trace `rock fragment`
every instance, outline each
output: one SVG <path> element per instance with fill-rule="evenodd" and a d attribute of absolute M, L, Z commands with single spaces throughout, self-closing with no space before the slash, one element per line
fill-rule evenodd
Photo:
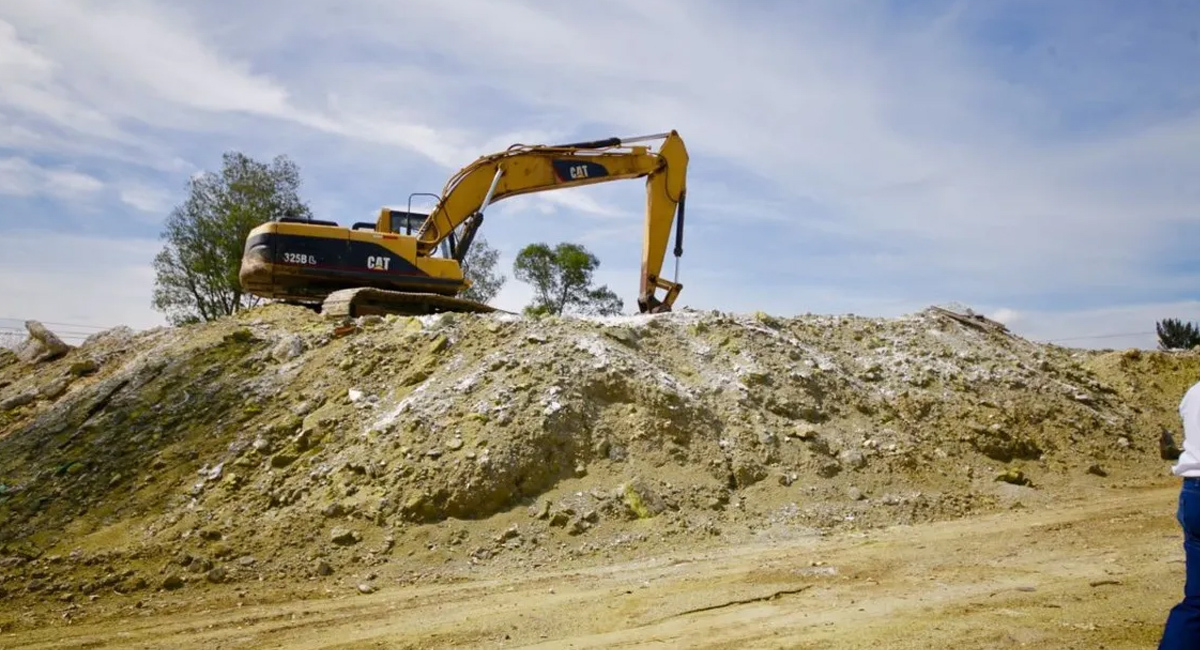
<path fill-rule="evenodd" d="M 428 347 L 428 352 L 431 354 L 437 354 L 445 350 L 449 345 L 449 338 L 443 334 L 438 334 Z"/>
<path fill-rule="evenodd" d="M 1013 485 L 1030 486 L 1032 482 L 1020 469 L 1014 468 L 1007 468 L 995 476 L 995 481 L 1008 483 Z"/>
<path fill-rule="evenodd" d="M 38 390 L 38 394 L 40 398 L 47 400 L 54 400 L 61 396 L 66 392 L 69 385 L 69 380 L 64 377 L 59 377 L 42 386 Z"/>
<path fill-rule="evenodd" d="M 637 518 L 642 519 L 654 517 L 666 510 L 666 505 L 661 496 L 646 482 L 639 478 L 620 486 L 617 493 L 629 511 Z"/>
<path fill-rule="evenodd" d="M 330 533 L 330 540 L 335 544 L 345 546 L 356 544 L 361 541 L 362 537 L 360 532 L 340 527 L 334 527 Z"/>
<path fill-rule="evenodd" d="M 842 451 L 838 454 L 838 458 L 841 462 L 843 466 L 848 467 L 855 470 L 863 468 L 866 464 L 866 459 L 862 452 L 857 449 L 850 448 Z"/>
<path fill-rule="evenodd" d="M 65 343 L 56 335 L 45 327 L 41 322 L 34 320 L 29 320 L 24 323 L 30 336 L 16 349 L 16 356 L 22 361 L 29 364 L 36 364 L 51 361 L 61 357 L 71 350 L 70 346 Z"/>
<path fill-rule="evenodd" d="M 13 410 L 17 408 L 31 404 L 37 400 L 37 395 L 34 391 L 23 392 L 0 401 L 0 412 Z"/>
<path fill-rule="evenodd" d="M 279 362 L 285 362 L 290 361 L 301 355 L 304 351 L 304 341 L 298 336 L 294 334 L 288 334 L 281 338 L 277 344 L 272 348 L 271 353 L 272 358 Z"/>
<path fill-rule="evenodd" d="M 98 364 L 94 359 L 86 358 L 72 363 L 68 371 L 71 376 L 78 377 L 94 374 L 99 368 Z"/>

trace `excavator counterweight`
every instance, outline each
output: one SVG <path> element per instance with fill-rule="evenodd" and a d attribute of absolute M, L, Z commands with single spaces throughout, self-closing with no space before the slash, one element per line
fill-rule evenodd
<path fill-rule="evenodd" d="M 609 139 L 563 145 L 514 145 L 501 152 L 482 156 L 450 178 L 429 214 L 383 207 L 375 222 L 359 222 L 346 229 L 334 222 L 282 217 L 255 227 L 247 237 L 239 277 L 245 291 L 264 298 L 318 305 L 329 316 L 350 317 L 371 313 L 423 314 L 441 312 L 489 312 L 497 308 L 459 297 L 470 285 L 461 268 L 487 207 L 497 201 L 524 194 L 644 177 L 647 195 L 638 302 L 640 312 L 670 312 L 682 286 L 660 276 L 673 224 L 677 262 L 682 253 L 682 234 L 688 155 L 682 139 L 675 130 L 657 135 Z M 638 142 L 663 140 L 657 152 Z"/>

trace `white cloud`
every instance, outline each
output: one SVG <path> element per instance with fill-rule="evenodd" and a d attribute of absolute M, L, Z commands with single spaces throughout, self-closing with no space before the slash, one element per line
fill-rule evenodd
<path fill-rule="evenodd" d="M 54 81 L 60 66 L 48 57 L 39 52 L 21 37 L 12 23 L 0 19 L 0 79 L 6 91 L 0 95 L 0 106 L 21 113 L 33 113 L 38 118 L 75 131 L 102 137 L 118 137 L 119 132 L 108 117 L 93 109 L 81 107 L 72 100 L 67 90 Z"/>
<path fill-rule="evenodd" d="M 1008 308 L 1001 308 L 989 315 L 990 318 L 1007 326 L 1012 326 L 1022 321 L 1023 315 L 1016 310 Z"/>
<path fill-rule="evenodd" d="M 595 189 L 591 187 L 577 187 L 564 189 L 552 192 L 533 195 L 540 200 L 575 213 L 600 217 L 627 219 L 633 216 L 630 212 L 601 202 L 587 191 Z"/>
<path fill-rule="evenodd" d="M 142 185 L 131 185 L 123 188 L 119 191 L 119 197 L 122 202 L 140 211 L 160 216 L 164 216 L 171 206 L 171 193 L 161 188 Z"/>
<path fill-rule="evenodd" d="M 8 42 L 22 35 L 38 49 L 53 52 L 53 65 L 31 45 L 18 45 L 26 53 L 24 60 L 36 62 L 38 82 L 46 82 L 52 76 L 69 79 L 71 88 L 83 97 L 102 101 L 106 110 L 150 120 L 163 120 L 169 116 L 155 114 L 156 105 L 140 106 L 137 99 L 150 98 L 171 104 L 203 110 L 278 114 L 287 111 L 287 92 L 266 78 L 253 74 L 245 65 L 221 57 L 197 37 L 197 27 L 168 4 L 153 5 L 135 0 L 115 6 L 93 2 L 66 0 L 47 0 L 34 3 L 5 3 L 4 10 L 20 27 L 19 35 L 9 29 Z"/>
<path fill-rule="evenodd" d="M 37 165 L 21 158 L 0 158 L 0 195 L 27 197 L 42 195 L 63 199 L 73 199 L 83 195 L 91 194 L 103 189 L 104 183 L 94 177 L 64 167 L 50 168 Z"/>
<path fill-rule="evenodd" d="M 511 272 L 505 272 L 508 277 L 501 289 L 491 303 L 499 309 L 515 313 L 519 313 L 532 302 L 534 295 L 533 289 L 527 284 L 519 282 L 511 276 Z"/>
<path fill-rule="evenodd" d="M 88 0 L 50 0 L 34 3 L 0 0 L 0 53 L 10 60 L 0 67 L 0 84 L 6 91 L 0 98 L 0 116 L 25 134 L 11 139 L 48 145 L 51 141 L 26 125 L 43 124 L 158 154 L 145 164 L 170 167 L 178 162 L 163 160 L 156 143 L 119 126 L 124 122 L 197 132 L 223 132 L 232 127 L 219 114 L 245 114 L 293 124 L 371 144 L 389 144 L 413 151 L 444 167 L 457 168 L 481 153 L 479 146 L 500 148 L 526 137 L 540 142 L 548 132 L 521 128 L 505 133 L 481 134 L 478 128 L 462 128 L 437 117 L 437 110 L 407 111 L 402 103 L 380 102 L 370 87 L 357 97 L 328 92 L 317 106 L 300 106 L 287 88 L 271 75 L 255 71 L 248 61 L 222 55 L 195 16 L 172 4 L 132 0 L 117 7 Z"/>

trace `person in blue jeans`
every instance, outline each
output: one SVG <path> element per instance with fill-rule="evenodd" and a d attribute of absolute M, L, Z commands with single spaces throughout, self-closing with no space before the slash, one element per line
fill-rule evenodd
<path fill-rule="evenodd" d="M 1185 555 L 1185 574 L 1184 597 L 1169 613 L 1158 650 L 1200 650 L 1200 382 L 1196 382 L 1186 393 L 1180 403 L 1179 409 L 1183 431 L 1183 446 L 1171 472 L 1182 479 L 1176 516 L 1183 533 L 1183 544 Z"/>

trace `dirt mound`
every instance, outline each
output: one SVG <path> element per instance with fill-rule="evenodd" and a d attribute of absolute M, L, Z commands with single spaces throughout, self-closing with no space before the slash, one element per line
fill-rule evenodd
<path fill-rule="evenodd" d="M 992 508 L 1031 505 L 1069 490 L 1162 479 L 1167 469 L 1157 450 L 1160 429 L 1176 427 L 1174 405 L 1200 369 L 1200 354 L 1148 352 L 1087 352 L 1033 344 L 997 328 L 932 309 L 897 319 L 815 316 L 787 319 L 694 312 L 600 319 L 528 318 L 498 315 L 364 318 L 344 327 L 300 308 L 272 305 L 215 323 L 135 334 L 125 329 L 100 334 L 54 358 L 33 363 L 0 359 L 0 598 L 70 601 L 291 578 L 369 591 L 371 579 L 447 576 L 489 563 L 534 566 L 634 553 L 657 544 L 726 543 L 748 537 L 810 535 L 833 529 L 926 521 Z"/>

